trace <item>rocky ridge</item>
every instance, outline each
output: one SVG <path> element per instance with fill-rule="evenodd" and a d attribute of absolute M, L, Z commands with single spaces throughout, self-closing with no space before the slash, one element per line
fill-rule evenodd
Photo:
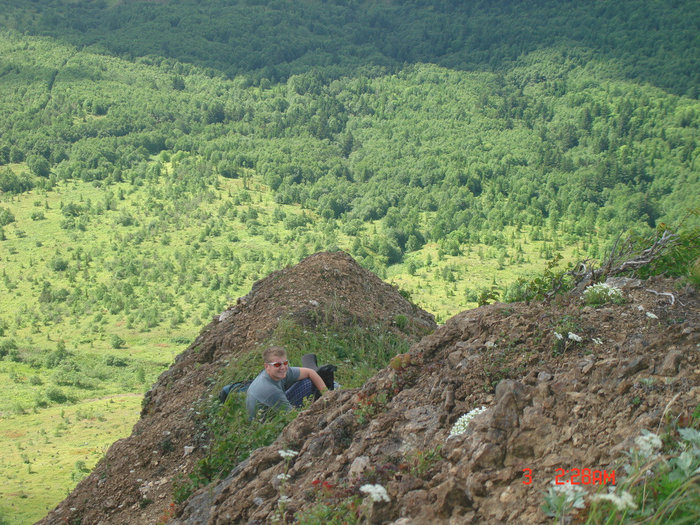
<path fill-rule="evenodd" d="M 288 498 L 285 516 L 311 516 L 320 502 L 340 505 L 357 495 L 362 484 L 382 484 L 390 501 L 364 502 L 359 510 L 367 522 L 400 525 L 432 523 L 547 523 L 541 510 L 542 494 L 554 478 L 557 468 L 611 470 L 642 429 L 659 430 L 669 418 L 687 421 L 700 400 L 700 311 L 697 291 L 689 287 L 678 289 L 677 281 L 660 278 L 648 281 L 617 279 L 627 302 L 620 305 L 584 306 L 579 294 L 566 295 L 544 303 L 495 304 L 461 313 L 413 345 L 409 353 L 396 358 L 360 389 L 342 389 L 324 396 L 285 428 L 274 444 L 257 450 L 224 480 L 200 491 L 172 511 L 171 524 L 271 523 L 279 514 L 280 492 Z M 186 449 L 198 430 L 190 413 L 198 400 L 212 393 L 208 379 L 233 356 L 257 346 L 285 314 L 312 325 L 317 307 L 331 302 L 338 321 L 390 326 L 397 313 L 409 316 L 417 334 L 432 324 L 431 316 L 412 307 L 392 288 L 358 266 L 346 254 L 317 254 L 256 284 L 251 293 L 209 325 L 147 396 L 142 417 L 130 438 L 115 443 L 101 463 L 43 523 L 62 523 L 76 517 L 83 523 L 157 523 L 170 501 L 173 475 L 191 470 L 202 451 Z M 486 407 L 461 435 L 449 436 L 455 421 L 476 407 Z M 280 456 L 280 449 L 299 452 L 289 463 Z M 533 483 L 525 485 L 523 469 L 530 469 Z M 156 502 L 141 509 L 139 503 L 146 497 Z M 167 440 L 173 452 L 165 454 L 162 444 Z M 281 488 L 283 472 L 291 477 Z"/>
<path fill-rule="evenodd" d="M 291 319 L 312 329 L 317 322 L 364 326 L 368 329 L 389 330 L 413 342 L 436 327 L 433 316 L 409 303 L 397 290 L 357 264 L 350 256 L 342 252 L 314 254 L 294 266 L 277 271 L 254 284 L 250 292 L 214 319 L 160 377 L 144 399 L 141 416 L 130 437 L 115 442 L 89 476 L 82 480 L 67 498 L 38 523 L 51 524 L 79 523 L 86 524 L 145 524 L 158 522 L 172 500 L 172 481 L 177 474 L 188 475 L 205 453 L 202 432 L 195 413 L 200 401 L 215 393 L 215 379 L 231 359 L 248 352 L 257 352 L 282 320 Z M 406 325 L 400 331 L 393 322 L 399 314 L 406 318 Z"/>
<path fill-rule="evenodd" d="M 385 486 L 389 502 L 364 502 L 360 511 L 368 523 L 402 525 L 469 523 L 549 523 L 542 511 L 543 492 L 552 484 L 558 468 L 614 471 L 617 461 L 643 429 L 658 432 L 670 418 L 687 422 L 700 399 L 700 330 L 697 292 L 693 288 L 675 289 L 676 281 L 660 279 L 648 281 L 617 279 L 627 301 L 624 305 L 583 306 L 580 296 L 568 295 L 548 303 L 496 304 L 461 313 L 413 346 L 409 354 L 397 358 L 359 390 L 341 390 L 323 398 L 289 425 L 273 445 L 258 450 L 223 482 L 194 496 L 173 522 L 180 524 L 271 523 L 279 512 L 280 473 L 291 476 L 284 488 L 287 518 L 312 513 L 320 501 L 339 505 L 366 483 Z M 450 431 L 460 416 L 482 405 L 487 409 L 473 419 L 466 432 L 450 438 Z M 278 453 L 287 448 L 299 452 L 288 466 Z M 524 469 L 529 469 L 533 483 L 526 484 Z"/>

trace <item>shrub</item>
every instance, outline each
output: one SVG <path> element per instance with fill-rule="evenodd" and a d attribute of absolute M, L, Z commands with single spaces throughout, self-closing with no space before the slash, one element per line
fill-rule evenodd
<path fill-rule="evenodd" d="M 586 305 L 597 306 L 610 303 L 617 304 L 623 304 L 625 299 L 620 289 L 604 283 L 599 283 L 590 286 L 583 291 L 583 298 Z"/>
<path fill-rule="evenodd" d="M 126 341 L 118 335 L 114 333 L 111 337 L 110 342 L 113 349 L 119 349 L 124 347 Z"/>
<path fill-rule="evenodd" d="M 50 262 L 50 266 L 54 271 L 59 272 L 65 271 L 68 267 L 68 261 L 57 255 L 52 258 Z"/>
<path fill-rule="evenodd" d="M 408 323 L 408 319 L 405 315 L 401 314 L 395 316 L 394 321 L 395 325 L 401 330 L 405 329 Z"/>
<path fill-rule="evenodd" d="M 111 355 L 107 355 L 104 359 L 104 363 L 108 366 L 119 367 L 125 367 L 129 364 L 126 359 L 118 356 Z"/>
<path fill-rule="evenodd" d="M 57 403 L 64 403 L 68 401 L 68 398 L 61 388 L 53 386 L 46 389 L 46 397 L 51 401 Z"/>
<path fill-rule="evenodd" d="M 700 227 L 679 229 L 675 240 L 662 251 L 658 257 L 654 257 L 649 263 L 639 268 L 635 272 L 636 276 L 643 279 L 656 275 L 665 275 L 674 277 L 683 276 L 692 276 L 700 261 Z M 668 232 L 668 228 L 662 224 L 654 234 L 644 237 L 631 237 L 630 241 L 639 251 L 652 245 L 659 237 Z"/>
<path fill-rule="evenodd" d="M 89 474 L 90 470 L 86 465 L 84 461 L 78 460 L 75 464 L 74 470 L 71 474 L 71 478 L 75 483 L 80 481 Z"/>
<path fill-rule="evenodd" d="M 93 383 L 87 378 L 85 376 L 84 372 L 78 364 L 72 360 L 64 360 L 57 368 L 53 376 L 53 380 L 56 384 L 66 386 L 73 386 L 85 389 L 89 389 L 94 387 Z"/>
<path fill-rule="evenodd" d="M 0 226 L 4 226 L 11 223 L 15 221 L 15 218 L 13 214 L 8 209 L 0 207 Z"/>
<path fill-rule="evenodd" d="M 12 339 L 8 339 L 0 342 L 0 358 L 5 357 L 11 351 L 17 349 L 17 343 Z"/>
<path fill-rule="evenodd" d="M 27 159 L 27 164 L 31 171 L 36 175 L 40 177 L 48 177 L 50 173 L 50 165 L 46 158 L 40 155 L 30 155 Z"/>
<path fill-rule="evenodd" d="M 54 368 L 60 364 L 65 359 L 69 356 L 68 352 L 63 341 L 59 341 L 55 350 L 46 356 L 44 364 L 48 368 Z"/>
<path fill-rule="evenodd" d="M 44 408 L 48 407 L 49 404 L 46 398 L 38 392 L 37 392 L 34 397 L 34 407 L 35 409 Z"/>
<path fill-rule="evenodd" d="M 496 285 L 493 285 L 489 288 L 485 288 L 480 291 L 478 296 L 477 303 L 479 307 L 489 304 L 489 302 L 493 302 L 498 300 L 499 294 L 498 290 Z"/>

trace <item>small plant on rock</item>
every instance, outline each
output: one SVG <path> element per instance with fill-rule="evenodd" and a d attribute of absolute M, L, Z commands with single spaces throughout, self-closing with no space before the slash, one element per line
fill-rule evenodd
<path fill-rule="evenodd" d="M 421 478 L 438 462 L 444 458 L 441 453 L 442 445 L 440 444 L 432 449 L 421 451 L 416 451 L 408 455 L 407 459 L 411 475 Z"/>
<path fill-rule="evenodd" d="M 622 291 L 618 288 L 604 283 L 600 283 L 589 286 L 583 291 L 583 299 L 586 304 L 592 306 L 598 306 L 611 303 L 614 304 L 623 304 L 625 301 Z"/>
<path fill-rule="evenodd" d="M 299 525 L 316 525 L 322 523 L 326 525 L 356 525 L 359 520 L 359 507 L 362 499 L 350 489 L 337 487 L 329 482 L 318 479 L 313 479 L 311 496 L 317 501 L 312 507 L 302 512 L 298 512 L 295 517 Z"/>
<path fill-rule="evenodd" d="M 566 517 L 576 509 L 584 509 L 584 504 L 585 490 L 578 486 L 568 483 L 561 485 L 556 485 L 553 481 L 544 497 L 544 502 L 542 506 L 542 510 L 547 516 L 555 518 L 558 523 L 566 523 Z"/>
<path fill-rule="evenodd" d="M 176 504 L 172 501 L 163 511 L 157 522 L 156 521 L 157 525 L 163 525 L 169 522 L 175 516 L 176 510 Z"/>
<path fill-rule="evenodd" d="M 552 355 L 556 356 L 565 352 L 574 345 L 583 342 L 583 338 L 578 334 L 580 331 L 580 327 L 577 321 L 573 317 L 566 315 L 559 321 L 555 327 L 553 334 L 555 338 L 554 347 L 552 351 Z"/>
<path fill-rule="evenodd" d="M 299 454 L 297 451 L 284 449 L 278 451 L 280 456 L 284 459 L 284 472 L 278 475 L 277 478 L 279 481 L 279 496 L 276 508 L 272 518 L 272 523 L 284 523 L 293 522 L 293 519 L 288 521 L 288 504 L 290 500 L 289 496 L 287 494 L 287 485 L 291 477 L 288 473 L 292 459 Z"/>
<path fill-rule="evenodd" d="M 353 411 L 359 424 L 364 424 L 368 422 L 383 410 L 388 400 L 387 394 L 383 392 L 379 393 L 375 393 L 370 395 L 360 392 L 358 395 L 358 401 Z"/>

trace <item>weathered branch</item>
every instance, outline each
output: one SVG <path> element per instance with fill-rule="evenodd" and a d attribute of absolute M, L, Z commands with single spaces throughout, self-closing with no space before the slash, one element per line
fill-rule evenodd
<path fill-rule="evenodd" d="M 658 292 L 654 290 L 650 289 L 646 289 L 646 291 L 654 294 L 658 296 L 665 296 L 669 298 L 669 301 L 672 306 L 674 304 L 676 300 L 675 296 L 671 293 L 667 292 Z M 679 303 L 683 306 L 685 305 L 679 301 Z"/>
<path fill-rule="evenodd" d="M 675 244 L 679 236 L 666 229 L 649 247 L 639 252 L 630 240 L 618 249 L 621 236 L 618 236 L 608 257 L 600 268 L 587 270 L 588 259 L 578 263 L 576 269 L 568 271 L 563 275 L 570 275 L 574 277 L 575 286 L 581 288 L 592 282 L 596 282 L 604 278 L 615 276 L 625 272 L 636 270 L 652 262 L 662 256 L 667 249 Z M 561 285 L 562 276 L 557 283 L 553 283 L 553 289 L 558 289 Z"/>

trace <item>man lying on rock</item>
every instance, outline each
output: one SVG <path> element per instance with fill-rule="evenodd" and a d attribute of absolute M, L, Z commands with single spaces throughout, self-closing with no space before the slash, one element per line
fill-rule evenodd
<path fill-rule="evenodd" d="M 313 395 L 316 399 L 321 396 L 323 392 L 334 388 L 334 373 L 336 366 L 328 365 L 318 368 L 315 354 L 307 354 L 302 357 L 302 367 L 290 367 L 285 348 L 280 346 L 271 346 L 263 352 L 264 368 L 247 389 L 246 404 L 249 420 L 253 420 L 260 409 L 279 408 L 290 410 L 301 407 L 305 398 Z"/>

